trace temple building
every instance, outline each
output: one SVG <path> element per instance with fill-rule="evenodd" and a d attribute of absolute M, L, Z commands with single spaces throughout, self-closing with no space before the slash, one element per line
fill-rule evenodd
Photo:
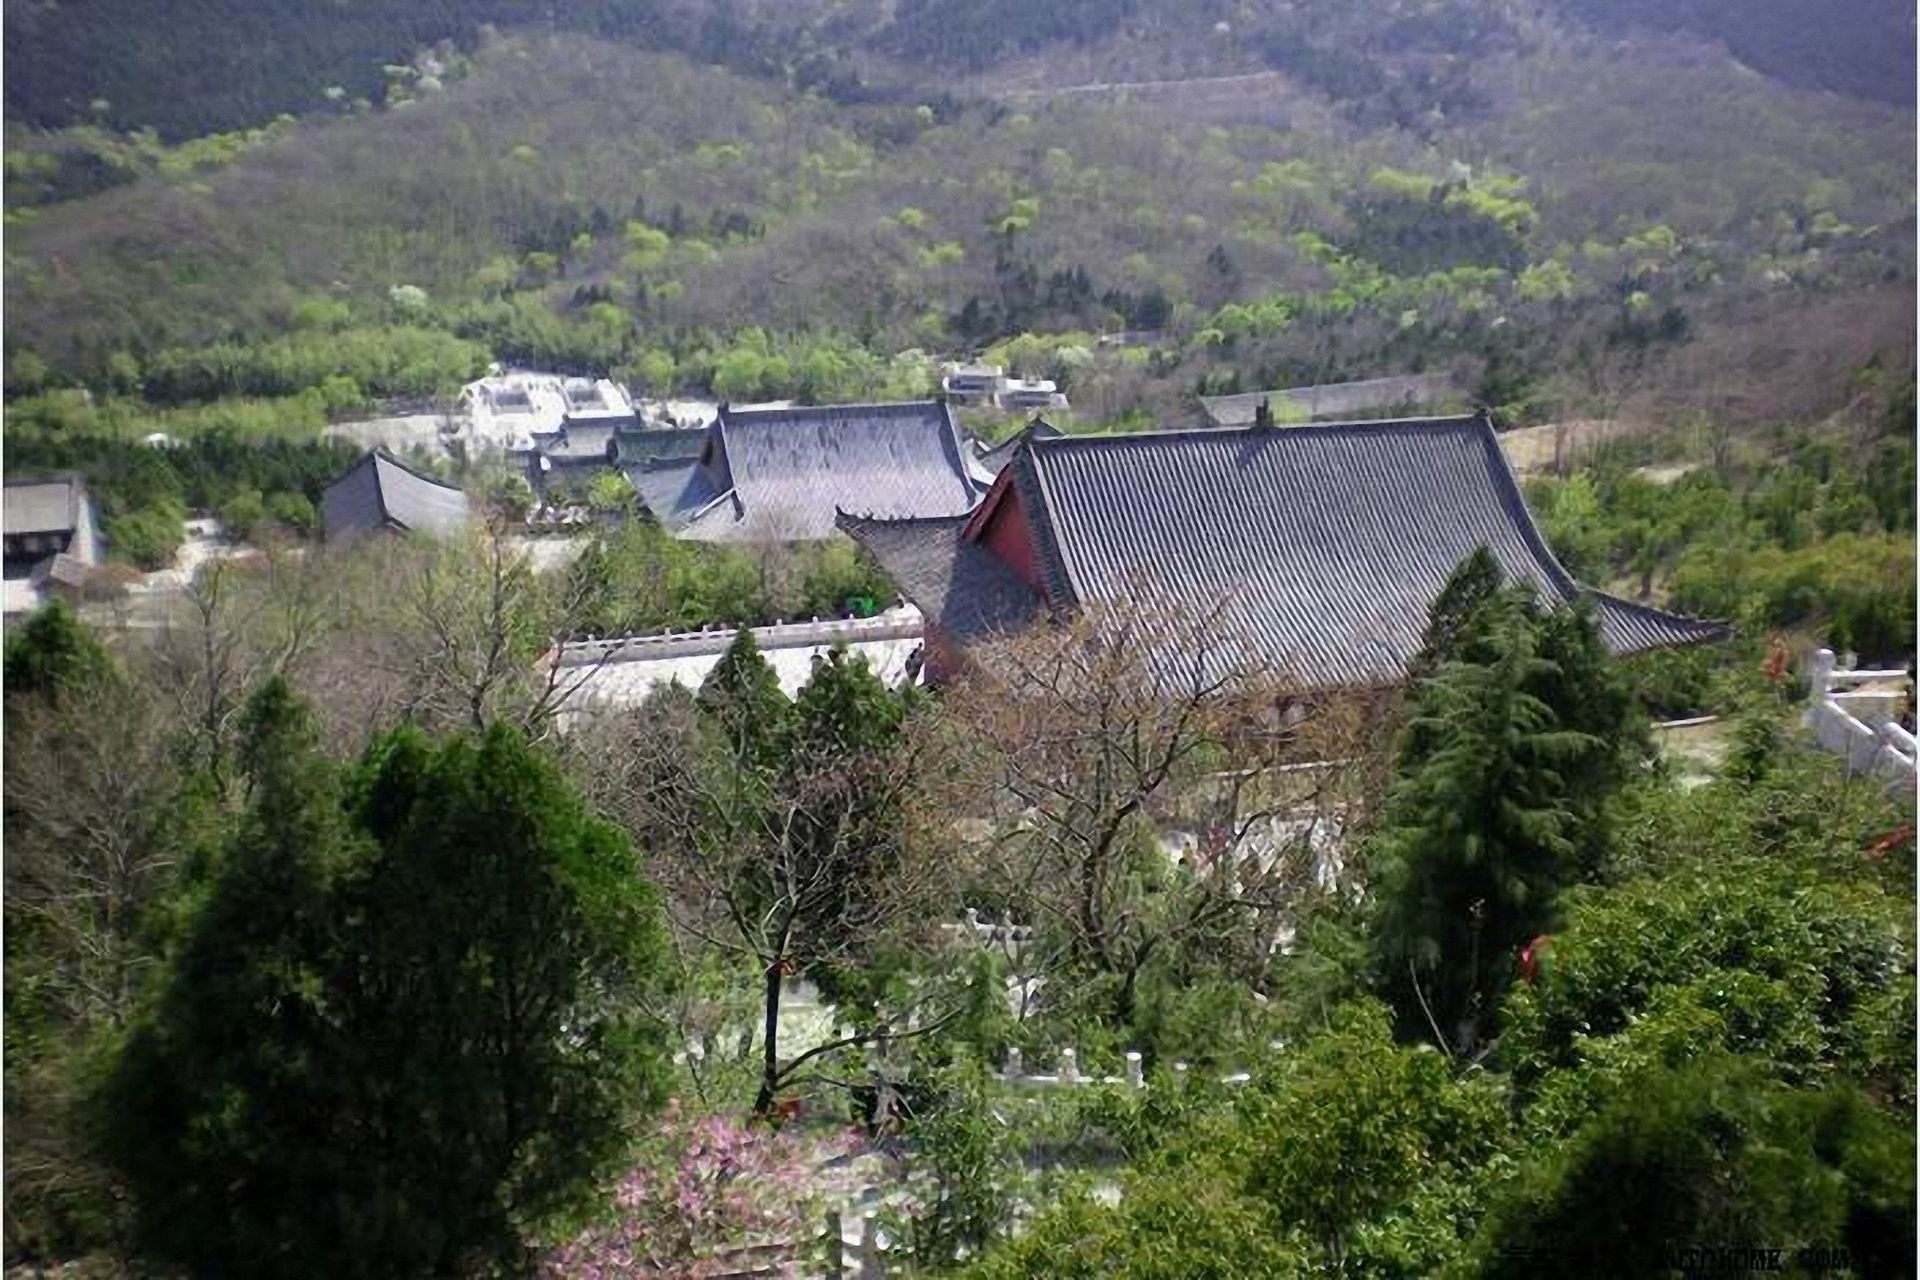
<path fill-rule="evenodd" d="M 471 515 L 465 492 L 411 467 L 381 448 L 367 453 L 324 491 L 319 509 L 326 542 L 347 542 L 371 533 L 419 533 L 447 538 L 463 531 Z"/>
<path fill-rule="evenodd" d="M 994 479 L 969 438 L 960 431 L 947 405 L 934 400 L 870 405 L 841 405 L 744 410 L 722 405 L 696 457 L 655 459 L 625 471 L 650 512 L 677 537 L 704 541 L 779 542 L 815 540 L 834 536 L 837 510 L 854 509 L 883 518 L 961 516 L 975 508 Z"/>
<path fill-rule="evenodd" d="M 1630 602 L 1575 582 L 1554 557 L 1528 511 L 1488 420 L 1466 416 L 1377 422 L 1080 436 L 1026 435 L 978 507 L 968 513 L 902 515 L 843 500 L 839 526 L 866 547 L 926 618 L 928 678 L 952 675 L 967 644 L 1091 606 L 1153 601 L 1216 619 L 1222 633 L 1209 659 L 1283 668 L 1306 689 L 1371 688 L 1399 683 L 1421 644 L 1430 607 L 1458 562 L 1485 544 L 1511 579 L 1526 581 L 1551 602 L 1591 601 L 1605 642 L 1616 655 L 1722 639 L 1728 628 Z"/>

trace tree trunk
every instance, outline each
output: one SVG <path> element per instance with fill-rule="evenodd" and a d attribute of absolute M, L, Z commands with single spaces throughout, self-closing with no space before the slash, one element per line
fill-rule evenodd
<path fill-rule="evenodd" d="M 783 978 L 781 960 L 777 958 L 768 964 L 765 974 L 762 1078 L 754 1108 L 755 1114 L 764 1117 L 772 1115 L 779 1082 L 778 1037 L 779 1012 Z"/>
<path fill-rule="evenodd" d="M 1136 1010 L 1137 996 L 1137 980 L 1145 957 L 1137 957 L 1127 968 L 1122 985 L 1116 997 L 1115 1008 L 1116 1020 L 1121 1027 L 1131 1027 Z"/>

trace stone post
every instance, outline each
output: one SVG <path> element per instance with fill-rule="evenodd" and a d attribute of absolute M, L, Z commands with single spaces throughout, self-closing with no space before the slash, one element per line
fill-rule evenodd
<path fill-rule="evenodd" d="M 1130 1051 L 1125 1054 L 1127 1083 L 1132 1088 L 1137 1090 L 1145 1088 L 1142 1055 L 1136 1051 Z"/>
<path fill-rule="evenodd" d="M 1832 649 L 1822 648 L 1815 651 L 1810 658 L 1808 668 L 1810 696 L 1816 700 L 1826 697 L 1831 690 L 1833 673 L 1836 666 L 1836 658 Z"/>
<path fill-rule="evenodd" d="M 1063 1083 L 1073 1084 L 1078 1082 L 1080 1078 L 1077 1062 L 1077 1052 L 1073 1049 L 1069 1048 L 1061 1050 L 1060 1069 L 1060 1077 Z"/>
<path fill-rule="evenodd" d="M 1004 1073 L 1005 1078 L 1011 1082 L 1018 1082 L 1024 1075 L 1022 1052 L 1017 1048 L 1009 1048 Z"/>

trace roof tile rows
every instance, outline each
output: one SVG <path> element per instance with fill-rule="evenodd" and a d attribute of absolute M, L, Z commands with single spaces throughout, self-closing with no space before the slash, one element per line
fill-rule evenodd
<path fill-rule="evenodd" d="M 465 493 L 407 466 L 382 448 L 369 452 L 324 492 L 320 509 L 326 539 L 336 541 L 389 527 L 441 536 L 459 533 L 471 514 Z"/>
<path fill-rule="evenodd" d="M 1308 687 L 1396 683 L 1419 648 L 1431 603 L 1460 559 L 1484 543 L 1508 574 L 1561 604 L 1590 599 L 1607 642 L 1617 653 L 1721 638 L 1727 629 L 1621 600 L 1577 585 L 1554 559 L 1529 514 L 1488 421 L 1459 417 L 1274 429 L 1224 429 L 1028 439 L 1001 480 L 1018 490 L 1049 601 L 1057 609 L 1126 602 L 1207 609 L 1217 620 L 1222 658 L 1285 666 Z M 938 624 L 950 615 L 961 627 L 1026 616 L 1010 604 L 1012 573 L 997 577 L 979 563 L 985 547 L 921 522 L 848 521 L 847 525 Z"/>
<path fill-rule="evenodd" d="M 884 517 L 958 515 L 973 508 L 992 478 L 965 444 L 946 405 L 934 401 L 732 411 L 724 405 L 711 427 L 700 459 L 688 465 L 664 464 L 632 472 L 634 484 L 661 522 L 684 538 L 717 541 L 792 541 L 824 538 L 833 532 L 837 508 Z"/>

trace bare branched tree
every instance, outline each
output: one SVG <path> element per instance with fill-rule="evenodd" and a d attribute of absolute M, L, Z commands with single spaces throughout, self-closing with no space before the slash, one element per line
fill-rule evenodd
<path fill-rule="evenodd" d="M 321 573 L 300 549 L 270 542 L 261 554 L 242 561 L 218 557 L 203 564 L 181 594 L 178 606 L 168 613 L 140 662 L 163 696 L 170 700 L 192 761 L 222 779 L 234 728 L 247 695 L 265 678 L 287 672 L 309 655 L 331 625 L 331 597 Z"/>
<path fill-rule="evenodd" d="M 173 806 L 181 781 L 168 741 L 168 708 L 138 682 L 113 677 L 76 685 L 53 700 L 23 700 L 8 710 L 5 779 L 7 823 L 5 890 L 9 921 L 39 938 L 33 953 L 53 967 L 39 986 L 74 1024 L 93 1026 L 118 1024 L 130 1012 L 141 972 L 154 958 L 140 936 L 146 910 L 171 882 L 181 835 Z"/>
<path fill-rule="evenodd" d="M 829 687 L 816 683 L 789 709 L 777 689 L 717 706 L 671 689 L 633 715 L 594 726 L 593 765 L 589 790 L 598 806 L 627 825 L 665 887 L 683 941 L 734 955 L 762 976 L 760 1077 L 756 1110 L 770 1111 L 777 1098 L 838 1050 L 925 1034 L 943 1023 L 919 996 L 905 996 L 854 1029 L 792 1056 L 781 1056 L 780 1019 L 784 986 L 799 975 L 830 982 L 855 970 L 884 947 L 913 942 L 947 901 L 944 889 L 948 861 L 915 836 L 910 814 L 932 740 L 896 731 L 900 709 L 858 662 L 835 655 L 827 664 L 848 666 Z M 832 687 L 847 699 L 833 704 L 819 691 Z"/>
<path fill-rule="evenodd" d="M 1363 747 L 1362 722 L 1350 706 L 1304 698 L 1281 666 L 1238 638 L 1225 605 L 1199 612 L 1128 602 L 1097 607 L 1068 624 L 1048 626 L 972 651 L 967 674 L 949 698 L 949 731 L 962 764 L 948 775 L 954 809 L 986 820 L 977 871 L 986 892 L 1026 914 L 1039 933 L 1031 964 L 1095 974 L 1112 981 L 1113 1016 L 1130 1021 L 1142 972 L 1151 959 L 1193 946 L 1244 952 L 1256 973 L 1318 876 L 1316 840 L 1341 804 L 1348 767 Z M 1191 832 L 1190 845 L 1163 839 L 1167 828 Z"/>

